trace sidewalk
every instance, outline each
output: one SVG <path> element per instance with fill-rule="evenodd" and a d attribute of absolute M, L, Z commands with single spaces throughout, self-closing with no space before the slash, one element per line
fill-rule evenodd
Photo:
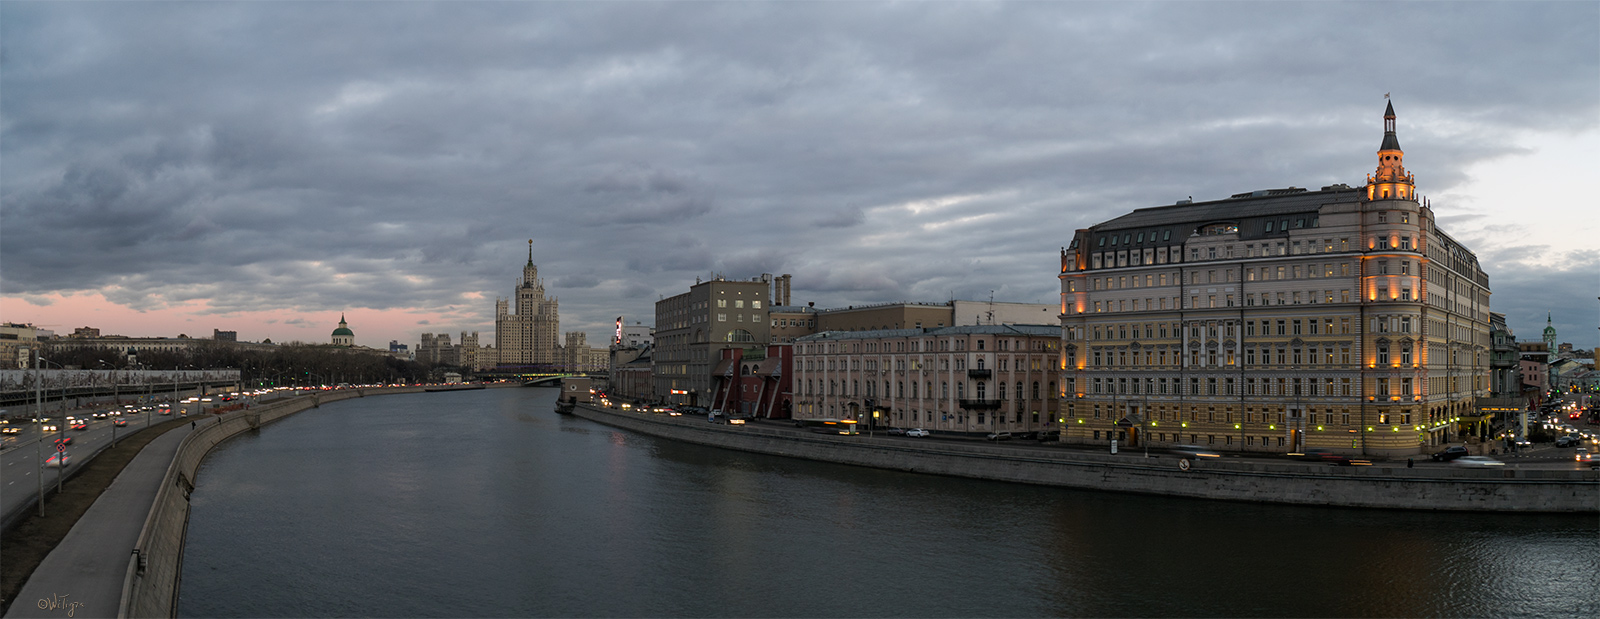
<path fill-rule="evenodd" d="M 131 461 L 31 575 L 18 594 L 5 617 L 48 617 L 53 618 L 116 617 L 129 560 L 156 494 L 182 439 L 190 433 L 181 429 L 168 432 L 151 442 Z"/>

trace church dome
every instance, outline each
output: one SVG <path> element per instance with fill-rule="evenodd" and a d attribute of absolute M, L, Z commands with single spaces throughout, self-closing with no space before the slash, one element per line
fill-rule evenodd
<path fill-rule="evenodd" d="M 332 335 L 337 336 L 342 335 L 349 336 L 353 336 L 353 332 L 346 327 L 339 327 L 332 332 Z"/>

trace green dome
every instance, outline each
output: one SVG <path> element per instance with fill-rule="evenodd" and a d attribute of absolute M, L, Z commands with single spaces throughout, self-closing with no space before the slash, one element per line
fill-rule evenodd
<path fill-rule="evenodd" d="M 332 332 L 332 335 L 337 336 L 353 336 L 353 332 L 349 329 L 345 327 L 341 327 L 336 329 Z"/>

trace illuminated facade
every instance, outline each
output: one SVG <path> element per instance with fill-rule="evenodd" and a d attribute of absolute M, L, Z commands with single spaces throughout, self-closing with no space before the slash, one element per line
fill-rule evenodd
<path fill-rule="evenodd" d="M 925 428 L 942 433 L 1049 432 L 1058 429 L 1061 330 L 1053 325 L 972 325 L 955 327 L 823 332 L 798 338 L 794 345 L 794 417 L 798 419 L 829 419 L 852 418 L 868 424 L 877 412 L 877 427 Z"/>
<path fill-rule="evenodd" d="M 1142 209 L 1078 232 L 1062 254 L 1061 285 L 1064 440 L 1086 443 L 1120 441 L 1124 446 L 1194 444 L 1235 451 L 1286 452 L 1312 447 L 1377 456 L 1406 456 L 1454 439 L 1475 421 L 1474 398 L 1488 395 L 1489 284 L 1473 253 L 1437 228 L 1432 208 L 1415 193 L 1414 177 L 1405 171 L 1390 104 L 1377 170 L 1361 188 L 1333 184 L 1315 192 L 1293 187 L 1236 194 L 1227 199 Z"/>

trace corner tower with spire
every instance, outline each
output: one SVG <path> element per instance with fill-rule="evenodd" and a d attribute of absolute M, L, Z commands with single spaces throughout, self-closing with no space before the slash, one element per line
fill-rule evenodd
<path fill-rule="evenodd" d="M 1414 177 L 1406 172 L 1403 163 L 1404 153 L 1400 146 L 1396 133 L 1396 117 L 1391 100 L 1388 104 L 1384 117 L 1384 136 L 1378 152 L 1379 161 L 1375 173 L 1368 176 L 1367 183 L 1367 197 L 1368 201 L 1390 199 L 1416 200 Z"/>

